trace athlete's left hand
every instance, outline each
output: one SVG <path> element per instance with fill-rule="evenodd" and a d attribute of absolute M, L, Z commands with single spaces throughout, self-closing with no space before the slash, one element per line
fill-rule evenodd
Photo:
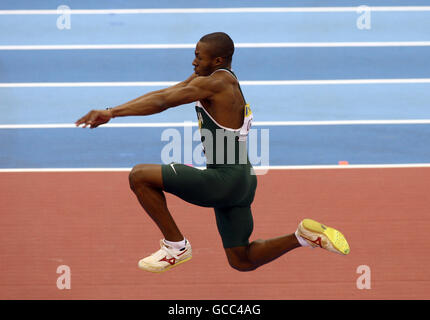
<path fill-rule="evenodd" d="M 112 117 L 112 113 L 111 110 L 92 110 L 84 116 L 75 122 L 75 126 L 79 126 L 83 124 L 83 128 L 90 126 L 91 129 L 96 128 L 101 125 L 105 123 L 109 122 Z"/>

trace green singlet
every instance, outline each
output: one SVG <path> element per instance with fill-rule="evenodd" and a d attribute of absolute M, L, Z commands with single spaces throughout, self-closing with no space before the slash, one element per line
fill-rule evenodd
<path fill-rule="evenodd" d="M 244 119 L 242 127 L 237 130 L 221 126 L 210 116 L 201 103 L 197 102 L 196 109 L 204 152 L 207 160 L 207 168 L 202 170 L 178 163 L 173 163 L 162 165 L 163 182 L 165 191 L 173 194 L 190 203 L 200 206 L 214 208 L 218 230 L 221 236 L 224 248 L 229 248 L 248 245 L 253 228 L 253 221 L 251 207 L 255 194 L 257 183 L 256 175 L 248 159 L 247 146 L 247 138 L 251 125 L 253 116 L 248 103 L 244 108 Z M 233 72 L 228 69 L 219 69 L 214 72 L 223 71 L 228 72 L 237 80 Z"/>

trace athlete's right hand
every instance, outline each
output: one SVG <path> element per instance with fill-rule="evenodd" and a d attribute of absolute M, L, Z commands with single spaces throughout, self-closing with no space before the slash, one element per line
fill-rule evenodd
<path fill-rule="evenodd" d="M 75 122 L 75 126 L 79 126 L 83 124 L 83 128 L 90 126 L 91 129 L 96 128 L 101 125 L 108 122 L 112 117 L 112 111 L 110 110 L 92 110 L 84 116 Z"/>

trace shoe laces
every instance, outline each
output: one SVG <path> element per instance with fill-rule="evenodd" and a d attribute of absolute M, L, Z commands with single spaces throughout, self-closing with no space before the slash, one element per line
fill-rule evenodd
<path fill-rule="evenodd" d="M 173 253 L 176 251 L 180 251 L 173 248 L 169 248 L 164 242 L 162 238 L 160 241 L 160 246 L 162 251 L 165 252 L 168 257 L 172 257 L 176 259 L 180 258 L 175 254 Z"/>

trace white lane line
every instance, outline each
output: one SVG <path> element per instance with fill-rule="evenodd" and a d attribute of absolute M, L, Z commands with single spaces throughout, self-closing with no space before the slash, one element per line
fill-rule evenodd
<path fill-rule="evenodd" d="M 430 78 L 399 78 L 397 79 L 345 79 L 323 80 L 284 80 L 240 81 L 240 84 L 246 86 L 264 86 L 287 85 L 344 85 L 367 84 L 397 84 L 420 83 L 430 83 Z M 0 88 L 44 87 L 161 87 L 174 85 L 178 83 L 178 81 L 138 81 L 134 82 L 39 82 L 17 83 L 0 83 Z"/>
<path fill-rule="evenodd" d="M 33 173 L 42 172 L 40 173 L 47 172 L 126 172 L 131 171 L 132 168 L 16 168 L 12 169 L 0 169 L 0 173 L 26 173 L 35 172 Z"/>
<path fill-rule="evenodd" d="M 189 121 L 190 122 L 171 122 L 149 123 L 109 123 L 101 126 L 100 128 L 145 128 L 168 127 L 166 128 L 175 127 L 197 127 L 198 123 Z M 60 124 L 8 124 L 0 125 L 0 129 L 52 129 L 77 128 L 75 124 L 67 123 Z"/>
<path fill-rule="evenodd" d="M 0 88 L 21 87 L 130 87 L 137 86 L 135 87 L 158 86 L 169 86 L 174 85 L 178 83 L 178 81 L 153 81 L 149 82 L 41 82 L 19 83 L 0 83 Z"/>
<path fill-rule="evenodd" d="M 347 79 L 325 80 L 290 80 L 256 81 L 240 81 L 240 85 L 258 86 L 267 85 L 323 85 L 358 84 L 394 84 L 417 83 L 430 83 L 430 78 L 407 78 L 405 79 Z"/>
<path fill-rule="evenodd" d="M 357 12 L 365 8 L 374 12 L 423 12 L 430 11 L 430 6 L 348 6 L 346 7 L 251 7 L 229 8 L 177 8 L 131 9 L 76 9 L 70 8 L 70 10 L 66 9 L 34 10 L 0 10 L 0 15 L 54 15 L 66 13 L 71 14 L 89 15 L 112 14 L 193 14 L 216 13 L 325 13 L 348 12 Z"/>
<path fill-rule="evenodd" d="M 302 165 L 280 166 L 254 166 L 254 170 L 301 170 L 324 169 L 363 169 L 386 168 L 421 168 L 430 167 L 430 163 L 410 163 L 406 164 L 359 164 L 337 165 Z"/>
<path fill-rule="evenodd" d="M 400 120 L 339 120 L 317 121 L 257 121 L 253 122 L 253 125 L 260 126 L 313 126 L 336 125 L 390 125 L 413 124 L 430 124 L 430 119 L 402 119 Z"/>
<path fill-rule="evenodd" d="M 1 45 L 0 50 L 90 50 L 131 49 L 186 49 L 195 48 L 196 44 L 98 44 L 94 45 L 82 44 L 77 44 L 75 45 Z"/>
<path fill-rule="evenodd" d="M 375 41 L 373 42 L 279 42 L 257 43 L 236 43 L 235 48 L 294 48 L 317 47 L 415 47 L 430 46 L 430 41 Z M 0 51 L 11 50 L 94 50 L 121 50 L 144 49 L 194 49 L 196 44 L 72 44 L 67 45 L 0 45 Z"/>
<path fill-rule="evenodd" d="M 281 166 L 254 166 L 255 171 L 264 170 L 264 171 L 271 170 L 304 170 L 349 169 L 373 169 L 406 168 L 430 168 L 430 163 L 411 163 L 407 164 L 379 164 L 337 165 L 303 165 Z M 133 168 L 14 168 L 12 169 L 0 169 L 0 173 L 36 173 L 59 172 L 128 172 Z M 201 169 L 206 169 L 200 166 L 194 168 Z"/>
<path fill-rule="evenodd" d="M 400 120 L 343 120 L 321 121 L 257 121 L 253 122 L 253 126 L 317 126 L 350 125 L 394 125 L 417 124 L 430 124 L 430 119 L 404 119 Z M 99 128 L 151 128 L 158 127 L 162 128 L 181 127 L 197 127 L 199 123 L 191 121 L 186 121 L 184 122 L 166 122 L 144 123 L 109 123 L 102 126 Z M 76 128 L 75 124 L 67 123 L 61 124 L 4 124 L 0 125 L 0 129 L 53 129 Z"/>

